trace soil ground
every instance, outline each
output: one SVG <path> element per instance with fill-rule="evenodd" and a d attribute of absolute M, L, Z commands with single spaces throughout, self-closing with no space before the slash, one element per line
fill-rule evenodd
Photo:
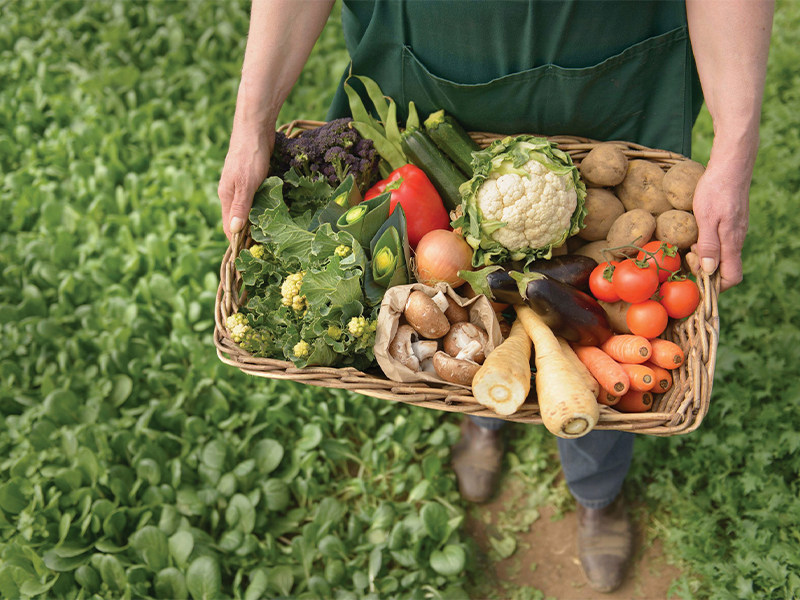
<path fill-rule="evenodd" d="M 592 590 L 586 582 L 578 559 L 575 512 L 572 508 L 563 512 L 546 505 L 536 511 L 538 515 L 526 530 L 515 532 L 516 550 L 507 558 L 493 562 L 488 557 L 492 547 L 491 536 L 498 540 L 502 535 L 497 524 L 507 520 L 519 498 L 519 493 L 507 479 L 503 483 L 504 489 L 492 502 L 472 508 L 467 521 L 467 530 L 476 542 L 482 557 L 481 566 L 487 570 L 480 589 L 471 591 L 472 598 L 480 600 L 484 597 L 505 600 L 511 598 L 540 598 L 563 600 L 670 600 L 674 597 L 667 594 L 671 584 L 680 574 L 680 570 L 667 562 L 658 540 L 647 540 L 648 518 L 641 510 L 634 510 L 636 530 L 635 554 L 625 583 L 613 593 L 605 594 Z M 526 587 L 529 593 L 519 593 Z"/>

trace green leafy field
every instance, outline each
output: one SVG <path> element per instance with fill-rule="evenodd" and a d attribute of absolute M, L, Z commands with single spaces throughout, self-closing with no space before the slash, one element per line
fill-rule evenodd
<path fill-rule="evenodd" d="M 248 20 L 246 2 L 69 2 L 0 0 L 0 412 L 0 598 L 417 597 L 474 597 L 480 557 L 462 528 L 466 511 L 447 463 L 459 420 L 451 415 L 293 383 L 248 377 L 218 361 L 211 339 L 218 266 L 226 246 L 220 225 L 216 187 L 227 144 Z M 627 492 L 653 516 L 667 553 L 685 575 L 672 586 L 682 598 L 788 598 L 800 596 L 800 503 L 797 484 L 800 446 L 800 305 L 792 293 L 799 276 L 796 197 L 800 184 L 800 4 L 785 0 L 778 5 L 763 121 L 762 148 L 753 187 L 750 232 L 745 250 L 745 282 L 721 298 L 722 332 L 711 411 L 699 431 L 681 438 L 640 438 Z M 347 59 L 334 14 L 280 119 L 322 118 Z M 506 466 L 544 501 L 564 502 L 564 488 L 552 485 L 554 440 L 539 427 L 515 428 Z M 711 126 L 705 114 L 696 128 L 696 158 L 707 159 Z"/>

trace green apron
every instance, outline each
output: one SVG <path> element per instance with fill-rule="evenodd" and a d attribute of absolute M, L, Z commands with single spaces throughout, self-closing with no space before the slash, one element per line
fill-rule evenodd
<path fill-rule="evenodd" d="M 352 61 L 352 73 L 374 78 L 385 94 L 396 100 L 403 120 L 408 102 L 413 100 L 422 116 L 441 108 L 454 115 L 468 130 L 501 133 L 533 133 L 543 135 L 575 135 L 601 140 L 623 140 L 690 155 L 691 129 L 702 104 L 702 95 L 691 50 L 683 1 L 609 0 L 529 0 L 509 1 L 469 0 L 458 2 L 446 0 L 344 0 L 342 11 L 343 33 Z M 340 85 L 328 115 L 329 119 L 350 114 L 346 98 Z"/>

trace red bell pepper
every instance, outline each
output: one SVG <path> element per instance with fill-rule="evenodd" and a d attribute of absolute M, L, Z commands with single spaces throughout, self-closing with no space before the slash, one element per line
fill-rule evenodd
<path fill-rule="evenodd" d="M 394 170 L 386 179 L 380 181 L 368 190 L 364 196 L 364 200 L 368 200 L 384 192 L 391 192 L 390 213 L 394 211 L 396 204 L 401 204 L 406 216 L 409 245 L 414 249 L 422 237 L 431 230 L 440 229 L 450 229 L 450 217 L 437 191 L 425 173 L 419 168 L 411 163 Z"/>

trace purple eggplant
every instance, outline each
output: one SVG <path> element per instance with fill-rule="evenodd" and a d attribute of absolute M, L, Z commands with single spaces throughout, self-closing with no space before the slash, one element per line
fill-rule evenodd
<path fill-rule="evenodd" d="M 606 312 L 593 297 L 572 286 L 538 273 L 528 273 L 515 277 L 521 289 L 525 289 L 524 300 L 556 334 L 571 342 L 583 345 L 600 345 L 612 335 Z"/>
<path fill-rule="evenodd" d="M 543 274 L 550 278 L 572 286 L 584 292 L 589 293 L 589 279 L 592 272 L 598 263 L 591 257 L 573 254 L 557 256 L 546 260 L 542 259 L 534 261 L 524 272 L 521 263 L 509 263 L 486 267 L 463 277 L 467 280 L 478 293 L 486 293 L 486 288 L 490 289 L 494 300 L 498 302 L 514 304 L 522 301 L 516 281 L 511 275 L 512 272 L 524 273 L 535 272 Z"/>
<path fill-rule="evenodd" d="M 568 254 L 554 257 L 546 260 L 540 259 L 532 262 L 525 271 L 542 273 L 550 278 L 572 286 L 588 293 L 589 289 L 589 279 L 592 272 L 598 264 L 596 260 L 590 257 L 576 254 Z"/>

